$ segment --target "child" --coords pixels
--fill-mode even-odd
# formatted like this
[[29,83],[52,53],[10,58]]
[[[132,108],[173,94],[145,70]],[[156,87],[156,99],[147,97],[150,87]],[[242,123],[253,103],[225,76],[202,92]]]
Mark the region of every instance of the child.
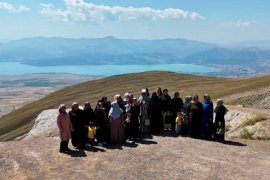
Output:
[[71,137],[71,131],[72,127],[70,118],[66,111],[66,106],[63,104],[62,103],[59,107],[59,114],[57,118],[57,123],[59,130],[59,135],[61,140],[60,147],[60,153],[64,153],[71,150],[68,147],[69,140]]
[[185,113],[183,113],[183,118],[181,128],[181,135],[183,136],[187,136],[188,134],[188,119]]
[[96,127],[95,127],[93,122],[90,122],[90,126],[88,128],[88,138],[90,142],[90,144],[88,143],[87,142],[86,147],[91,147],[91,144],[94,144],[95,140],[96,131]]
[[181,127],[183,119],[183,113],[182,112],[178,112],[177,115],[176,122],[175,133],[178,135],[180,135],[181,131]]

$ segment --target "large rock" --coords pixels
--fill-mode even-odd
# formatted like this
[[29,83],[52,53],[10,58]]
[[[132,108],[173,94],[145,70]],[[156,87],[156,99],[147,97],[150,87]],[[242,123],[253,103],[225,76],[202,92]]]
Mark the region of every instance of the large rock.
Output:
[[56,118],[57,120],[58,113],[58,109],[52,109],[48,110],[45,110],[36,118],[34,127],[25,135],[24,139],[28,139],[43,136],[56,136],[58,132]]

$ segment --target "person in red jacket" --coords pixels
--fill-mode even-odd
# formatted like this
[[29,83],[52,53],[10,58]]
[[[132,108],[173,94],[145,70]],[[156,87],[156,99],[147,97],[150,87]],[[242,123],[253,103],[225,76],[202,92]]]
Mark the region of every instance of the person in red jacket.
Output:
[[63,104],[62,103],[59,107],[59,115],[57,117],[57,123],[59,130],[59,134],[61,142],[60,145],[60,153],[63,153],[71,150],[68,147],[69,140],[71,137],[71,131],[72,127],[71,122],[69,116],[66,111],[66,106]]

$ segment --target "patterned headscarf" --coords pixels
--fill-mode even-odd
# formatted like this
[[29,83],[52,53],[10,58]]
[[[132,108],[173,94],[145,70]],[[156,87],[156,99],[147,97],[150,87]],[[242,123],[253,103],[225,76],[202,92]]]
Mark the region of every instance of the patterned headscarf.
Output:
[[109,112],[109,117],[113,117],[111,118],[116,119],[120,117],[123,111],[118,104],[117,101],[113,101],[115,102],[112,102],[110,111]]

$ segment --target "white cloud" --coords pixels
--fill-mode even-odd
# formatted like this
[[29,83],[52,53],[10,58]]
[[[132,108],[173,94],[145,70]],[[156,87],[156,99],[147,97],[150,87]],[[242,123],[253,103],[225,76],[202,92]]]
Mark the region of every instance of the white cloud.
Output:
[[220,24],[221,27],[225,27],[228,28],[232,27],[234,28],[245,29],[251,27],[253,25],[259,23],[256,21],[246,21],[238,20],[236,21],[229,21],[221,23]]
[[27,7],[23,5],[21,5],[17,8],[16,9],[13,5],[6,2],[0,1],[0,10],[3,9],[1,10],[5,10],[11,13],[18,13],[27,12],[31,10]]
[[149,19],[155,21],[155,20],[170,19],[189,19],[194,20],[199,19],[203,19],[205,18],[196,12],[189,12],[181,9],[177,9],[169,8],[161,10],[162,9],[155,9],[148,7],[135,8],[135,7],[108,6],[104,5],[96,5],[92,3],[88,3],[83,0],[64,0],[64,9],[57,8],[52,4],[41,4],[41,8],[40,13],[45,16],[49,17],[55,20],[78,22],[89,22],[94,24],[98,24],[106,22],[119,21],[124,21],[142,19]]

